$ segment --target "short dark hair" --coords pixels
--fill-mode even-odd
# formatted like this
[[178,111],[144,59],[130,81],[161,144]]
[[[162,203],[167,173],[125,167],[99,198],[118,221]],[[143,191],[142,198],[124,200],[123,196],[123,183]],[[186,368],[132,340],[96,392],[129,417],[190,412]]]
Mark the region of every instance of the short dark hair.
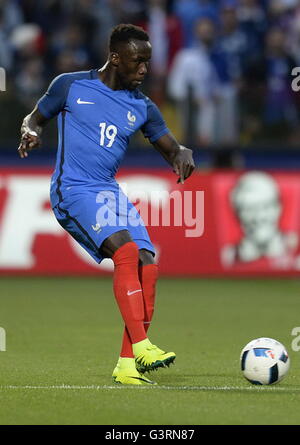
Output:
[[118,44],[122,42],[127,43],[131,40],[134,39],[138,40],[149,41],[149,36],[146,31],[144,31],[141,27],[130,24],[120,24],[113,28],[110,36],[109,43],[109,50],[114,52],[117,48]]

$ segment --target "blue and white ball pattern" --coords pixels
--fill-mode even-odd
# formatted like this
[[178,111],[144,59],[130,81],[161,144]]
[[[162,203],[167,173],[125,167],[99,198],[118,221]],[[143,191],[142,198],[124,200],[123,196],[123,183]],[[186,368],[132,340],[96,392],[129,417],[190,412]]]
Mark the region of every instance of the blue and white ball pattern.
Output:
[[248,343],[243,349],[240,357],[241,365],[241,369],[244,376],[250,383],[258,385],[271,385],[279,382],[287,375],[290,365],[290,360],[286,348],[278,341],[271,338],[258,338]]

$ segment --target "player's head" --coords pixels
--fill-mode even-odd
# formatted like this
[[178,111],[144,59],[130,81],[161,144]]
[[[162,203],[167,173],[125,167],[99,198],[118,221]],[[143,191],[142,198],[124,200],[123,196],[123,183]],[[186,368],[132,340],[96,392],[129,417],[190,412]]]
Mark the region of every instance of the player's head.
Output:
[[151,58],[151,46],[148,35],[142,28],[129,24],[121,24],[113,28],[110,36],[109,45],[109,62],[114,67],[115,73],[122,87],[126,89],[133,90],[141,84],[148,70],[148,66]]
[[271,240],[279,229],[278,225],[281,212],[281,205],[278,187],[276,182],[271,175],[261,172],[249,172],[241,176],[231,194],[231,200],[239,218],[242,227],[246,236],[258,245],[263,245]]

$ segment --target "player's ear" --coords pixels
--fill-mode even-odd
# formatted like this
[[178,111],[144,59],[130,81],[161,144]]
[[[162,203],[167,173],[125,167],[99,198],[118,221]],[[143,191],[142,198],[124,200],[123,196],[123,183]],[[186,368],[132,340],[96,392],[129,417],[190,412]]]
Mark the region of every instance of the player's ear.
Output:
[[117,67],[119,64],[119,59],[120,61],[119,54],[115,52],[111,52],[109,56],[109,60],[113,66]]

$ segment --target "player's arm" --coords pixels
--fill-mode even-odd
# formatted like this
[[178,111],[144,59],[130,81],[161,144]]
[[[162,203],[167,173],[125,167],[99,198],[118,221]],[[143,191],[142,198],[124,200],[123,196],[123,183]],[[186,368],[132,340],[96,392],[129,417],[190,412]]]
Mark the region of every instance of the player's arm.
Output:
[[158,139],[154,142],[152,144],[173,168],[173,170],[179,177],[177,182],[183,183],[192,173],[195,168],[193,157],[192,150],[185,147],[179,144],[170,132],[169,132]]
[[68,90],[73,78],[70,74],[61,74],[52,81],[47,91],[39,100],[32,112],[24,118],[21,128],[21,139],[18,151],[21,158],[27,157],[30,150],[38,147],[42,144],[40,138],[43,126],[52,118],[56,116],[64,109],[68,92]]
[[50,119],[45,118],[40,112],[36,105],[32,112],[25,117],[22,123],[21,128],[21,138],[20,143],[18,149],[19,157],[23,158],[28,156],[28,151],[40,147],[41,143],[41,139],[42,128]]
[[166,160],[172,167],[174,172],[179,176],[178,182],[184,183],[184,182],[192,173],[195,167],[192,152],[193,151],[179,144],[175,138],[167,127],[159,109],[152,101],[147,98],[147,120],[142,128],[142,131],[145,137],[149,139],[150,142],[154,147]]

